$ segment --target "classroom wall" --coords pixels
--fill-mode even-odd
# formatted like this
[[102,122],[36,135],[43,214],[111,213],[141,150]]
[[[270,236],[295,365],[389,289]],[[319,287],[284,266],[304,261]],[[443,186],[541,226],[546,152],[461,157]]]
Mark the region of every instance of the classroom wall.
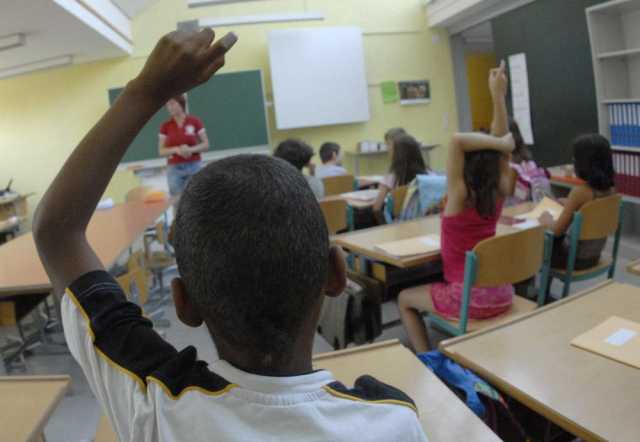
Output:
[[570,163],[572,159],[570,144],[575,137],[583,133],[598,132],[597,107],[593,67],[585,11],[587,7],[603,2],[603,0],[537,0],[532,3],[498,17],[492,21],[495,52],[498,59],[507,59],[509,55],[524,52],[527,57],[532,119],[535,142],[533,152],[535,159],[545,166],[550,166]]
[[473,131],[490,130],[493,113],[492,99],[487,84],[490,70],[497,65],[495,54],[491,53],[478,53],[474,54],[468,54],[466,57],[467,76]]
[[[355,150],[357,142],[364,139],[381,140],[386,128],[402,125],[422,141],[445,145],[457,127],[457,119],[449,41],[445,30],[434,31],[427,28],[426,11],[421,0],[377,0],[373,3],[368,0],[284,0],[226,4],[205,8],[187,9],[185,0],[160,0],[132,22],[135,47],[133,57],[84,64],[0,81],[0,101],[4,110],[0,122],[0,180],[13,176],[15,188],[21,192],[37,192],[31,202],[33,208],[77,142],[108,107],[107,89],[123,85],[139,71],[158,38],[175,28],[177,22],[202,17],[246,15],[305,10],[325,12],[328,20],[317,22],[240,26],[234,28],[241,40],[229,56],[225,72],[259,68],[264,70],[268,101],[271,97],[267,36],[268,30],[299,27],[356,25],[363,28],[372,117],[369,123],[285,131],[276,131],[273,108],[268,109],[272,144],[291,136],[305,139],[317,148],[324,141],[333,140],[342,144],[346,150]],[[432,82],[432,103],[424,106],[402,106],[398,103],[383,105],[379,82],[387,80],[410,80],[427,78]],[[383,173],[387,166],[385,159],[361,161],[361,173]],[[441,148],[432,153],[432,165],[437,168],[444,168],[447,149]],[[127,188],[116,182],[112,189]],[[217,29],[221,36],[230,29]]]

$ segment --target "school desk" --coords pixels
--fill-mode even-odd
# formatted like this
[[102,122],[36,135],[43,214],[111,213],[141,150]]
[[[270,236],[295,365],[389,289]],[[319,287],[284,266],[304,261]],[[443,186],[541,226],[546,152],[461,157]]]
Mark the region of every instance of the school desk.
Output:
[[501,390],[576,436],[589,441],[638,442],[640,435],[640,421],[638,411],[638,400],[640,396],[640,370],[569,345],[574,338],[594,328],[612,316],[617,316],[634,321],[640,321],[640,288],[609,281],[589,290],[489,329],[442,342],[440,348],[448,356],[475,372]]
[[383,183],[385,179],[385,175],[372,175],[368,176],[361,176],[357,177],[358,188],[365,188],[379,185]]
[[[111,209],[96,211],[90,222],[87,233],[87,238],[101,260],[107,268],[111,267],[122,253],[144,232],[146,227],[151,224],[169,208],[170,201],[152,203],[134,202],[118,205]],[[33,236],[30,232],[0,246],[0,301],[20,302],[20,298],[31,298],[35,295],[46,295],[52,290],[51,284],[41,263],[34,242]],[[54,294],[59,312],[59,294]]]
[[[348,387],[352,386],[357,377],[368,374],[403,391],[413,399],[419,411],[419,419],[430,441],[435,442],[500,442],[499,438],[425,366],[412,353],[396,340],[392,340],[360,347],[317,355],[314,358],[314,369],[328,369],[337,379]],[[100,420],[94,442],[117,442],[117,437],[107,418],[103,416]]]
[[329,196],[321,199],[321,201],[329,201],[339,199],[345,200],[351,207],[360,210],[368,209],[372,207],[375,201],[375,198],[361,199],[356,196],[363,195],[367,196],[373,192],[370,190],[358,190],[360,191],[349,192],[344,194]]
[[[410,268],[440,260],[440,249],[427,254],[404,257],[396,257],[379,250],[376,246],[384,243],[430,235],[440,235],[441,219],[440,215],[434,215],[406,222],[381,226],[357,231],[334,236],[332,239],[334,243],[353,253],[370,259],[379,262],[400,268]],[[514,216],[528,212],[533,208],[532,204],[528,203],[502,210],[504,216]],[[498,223],[497,236],[515,232],[516,228]]]
[[358,376],[368,374],[403,391],[413,399],[419,411],[419,419],[430,441],[438,442],[459,441],[471,442],[478,441],[499,441],[500,439],[420,361],[406,348],[395,340],[314,356],[314,369],[328,369],[336,378],[348,387],[352,386]]
[[629,264],[627,268],[627,271],[632,274],[638,276],[640,276],[640,260],[637,260],[630,263]]
[[69,387],[71,381],[69,376],[11,376],[9,377],[0,377],[0,440],[15,442],[29,442],[39,440],[45,426],[49,418]]

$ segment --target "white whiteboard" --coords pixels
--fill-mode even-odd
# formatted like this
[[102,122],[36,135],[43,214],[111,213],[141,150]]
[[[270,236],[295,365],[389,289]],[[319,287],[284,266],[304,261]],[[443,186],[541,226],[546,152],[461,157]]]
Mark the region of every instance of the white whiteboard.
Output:
[[296,29],[270,31],[269,36],[269,49],[276,121],[277,129],[288,129],[363,122],[370,120],[368,93],[361,29],[353,27]]
[[524,142],[528,145],[534,145],[534,138],[532,126],[530,103],[530,96],[526,54],[522,53],[509,56],[509,66],[511,77],[512,109],[513,108],[514,119],[517,123],[520,129]]

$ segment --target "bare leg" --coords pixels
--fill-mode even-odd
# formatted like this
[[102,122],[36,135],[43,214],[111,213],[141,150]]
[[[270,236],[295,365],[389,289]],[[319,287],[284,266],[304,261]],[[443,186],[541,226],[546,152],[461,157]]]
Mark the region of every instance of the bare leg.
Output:
[[421,312],[430,311],[434,311],[434,307],[432,301],[430,293],[430,286],[421,286],[402,291],[398,298],[398,306],[402,322],[409,337],[410,342],[415,352],[420,353],[429,351],[429,347],[427,329],[421,316]]

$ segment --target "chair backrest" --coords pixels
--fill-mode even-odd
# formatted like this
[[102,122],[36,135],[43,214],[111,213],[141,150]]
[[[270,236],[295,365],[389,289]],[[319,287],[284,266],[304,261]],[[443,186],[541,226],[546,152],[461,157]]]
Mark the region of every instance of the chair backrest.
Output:
[[152,191],[152,188],[148,186],[138,186],[128,191],[125,197],[125,202],[142,202],[147,194]]
[[115,278],[123,289],[128,298],[131,299],[133,294],[132,289],[133,285],[135,285],[137,292],[139,305],[143,306],[148,301],[150,289],[149,284],[149,280],[150,274],[148,270],[144,268],[142,263],[143,257],[143,251],[137,251],[131,255],[128,261],[126,273]]
[[353,175],[339,175],[341,176],[327,177],[322,179],[325,191],[325,196],[332,196],[350,192],[354,191],[354,186],[355,180]]
[[347,204],[346,200],[336,199],[334,200],[328,200],[320,201],[320,206],[323,213],[329,234],[333,235],[340,231],[347,229],[348,225],[347,216]]
[[393,215],[394,219],[398,218],[401,214],[408,189],[409,186],[405,185],[406,186],[401,186],[391,191],[391,195],[393,203]]
[[596,199],[584,205],[579,212],[583,217],[579,240],[592,240],[605,238],[613,234],[617,231],[619,223],[620,207],[622,199],[620,195],[616,194],[603,198]]
[[477,259],[476,264],[477,270],[474,287],[493,287],[505,284],[514,284],[528,279],[538,273],[542,266],[544,259],[544,228],[540,226],[536,228],[523,230],[515,233],[489,238],[477,244],[474,250]]

